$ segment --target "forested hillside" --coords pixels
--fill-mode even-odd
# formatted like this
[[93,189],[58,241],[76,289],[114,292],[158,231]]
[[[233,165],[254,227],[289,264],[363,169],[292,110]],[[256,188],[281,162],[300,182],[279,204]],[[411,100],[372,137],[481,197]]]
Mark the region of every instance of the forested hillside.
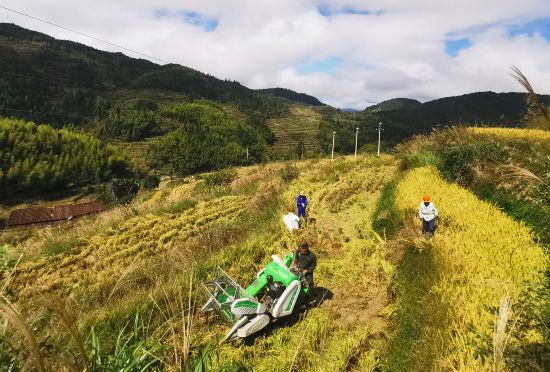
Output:
[[[380,121],[383,126],[382,141],[392,145],[418,134],[425,134],[431,132],[433,128],[441,128],[454,125],[479,125],[497,127],[524,127],[523,119],[526,112],[526,93],[506,93],[480,92],[460,96],[443,98],[423,103],[409,99],[394,99],[369,107],[362,112],[345,113],[328,107],[323,110],[324,114],[319,127],[319,139],[321,147],[325,152],[332,146],[332,131],[336,132],[335,143],[335,151],[351,154],[354,148],[355,128],[359,128],[359,143],[374,143],[377,139],[376,129]],[[550,105],[550,95],[539,95],[541,102],[546,105]]]
[[[266,94],[249,89],[234,81],[222,80],[184,66],[169,64],[161,66],[145,60],[131,58],[119,53],[104,52],[78,43],[60,40],[10,24],[0,24],[0,63],[2,70],[0,77],[0,115],[18,117],[39,122],[45,122],[59,126],[71,123],[93,130],[100,130],[105,119],[109,125],[118,120],[116,110],[124,107],[128,111],[127,103],[139,99],[149,100],[157,104],[187,102],[198,99],[206,99],[230,105],[249,117],[252,122],[261,123],[267,118],[287,114],[290,101],[271,94]],[[130,113],[129,116],[139,116],[139,113]],[[109,127],[103,134],[111,134]]]
[[150,166],[157,168],[168,168],[172,174],[177,174],[183,176],[196,172],[222,168],[230,166],[256,163],[268,159],[269,154],[268,143],[271,139],[271,134],[267,127],[263,127],[263,132],[246,121],[225,112],[222,108],[207,101],[198,101],[190,104],[179,104],[162,108],[159,113],[160,117],[171,119],[181,123],[177,129],[159,138],[150,146],[148,156]]
[[[385,105],[374,111],[367,107],[366,113],[375,113],[377,117],[393,131],[401,133],[400,139],[416,134],[428,132],[433,128],[466,123],[499,127],[515,127],[522,126],[522,120],[526,111],[526,93],[507,93],[479,92],[453,97],[441,98],[418,105],[409,105],[396,108]],[[539,95],[540,100],[546,105],[550,104],[550,95]]]
[[127,159],[113,147],[102,143],[97,138],[65,129],[55,130],[46,125],[38,125],[20,120],[0,119],[0,192],[5,195],[27,190],[37,190],[41,192],[73,185],[77,186],[104,181],[114,176],[123,174],[127,167]]
[[420,107],[422,103],[416,100],[407,98],[397,98],[384,101],[375,105],[367,107],[364,111],[369,113],[373,113],[387,111],[406,109],[412,109]]
[[[210,100],[256,127],[263,137],[269,130],[267,120],[277,118],[295,118],[290,108],[297,104],[316,106],[324,113],[317,135],[318,142],[308,147],[328,152],[332,140],[332,132],[336,130],[336,152],[351,153],[354,147],[355,128],[359,128],[359,146],[376,141],[375,128],[380,121],[384,126],[383,141],[393,144],[416,134],[429,132],[432,128],[465,122],[499,126],[519,126],[525,111],[525,94],[484,92],[440,99],[424,103],[404,98],[393,99],[368,108],[364,112],[344,113],[329,106],[322,107],[322,103],[314,97],[282,88],[251,90],[236,82],[219,79],[184,66],[169,64],[161,66],[145,60],[131,58],[119,53],[104,52],[73,42],[60,40],[10,24],[0,24],[0,63],[3,72],[0,76],[0,115],[17,117],[58,126],[72,124],[98,135],[106,141],[141,141],[164,135],[178,128],[179,122],[159,114],[162,107],[203,99]],[[298,118],[291,123],[298,130],[309,123]],[[540,96],[543,102],[550,103],[550,96]],[[300,139],[293,141],[291,146],[298,147]],[[285,127],[287,132],[291,133],[295,128]]]
[[323,106],[324,104],[315,97],[308,95],[304,93],[298,93],[293,91],[289,89],[281,88],[269,88],[267,89],[260,89],[257,91],[264,93],[283,98],[285,98],[292,101],[314,106]]

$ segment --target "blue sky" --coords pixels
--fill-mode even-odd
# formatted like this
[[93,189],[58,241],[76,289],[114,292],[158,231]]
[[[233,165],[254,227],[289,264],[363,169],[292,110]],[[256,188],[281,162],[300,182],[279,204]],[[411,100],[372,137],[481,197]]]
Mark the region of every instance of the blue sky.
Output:
[[508,31],[511,36],[524,35],[531,36],[531,37],[537,34],[547,40],[550,40],[550,17],[546,18],[540,18],[526,23],[508,26]]
[[[457,1],[423,0],[284,0],[271,1],[251,0],[100,0],[77,2],[73,0],[2,0],[3,5],[157,58],[190,67],[223,79],[235,80],[252,88],[282,87],[316,96],[323,101],[338,107],[364,108],[368,104],[397,97],[405,97],[426,100],[478,91],[521,91],[521,87],[509,75],[509,66],[518,66],[529,79],[537,92],[550,94],[550,0],[465,0]],[[14,23],[58,38],[76,41],[100,49],[118,52],[116,47],[0,9],[0,22]]]
[[467,38],[460,38],[462,39],[451,40],[447,40],[445,44],[445,51],[448,55],[452,57],[456,57],[457,56],[459,51],[468,47],[471,46],[471,41]]
[[333,75],[342,67],[342,59],[339,57],[330,57],[325,59],[308,62],[303,63],[297,65],[297,69],[298,73],[303,75],[307,75],[318,72]]
[[359,15],[368,15],[372,13],[365,9],[355,8],[351,6],[337,7],[332,6],[327,3],[320,3],[317,7],[318,13],[325,17],[330,17],[338,14]]
[[204,31],[209,32],[213,31],[217,28],[218,24],[218,20],[216,18],[212,17],[199,13],[195,11],[184,10],[175,12],[167,9],[156,9],[154,12],[155,17],[160,19],[168,17],[176,17],[180,18],[184,22],[202,28]]

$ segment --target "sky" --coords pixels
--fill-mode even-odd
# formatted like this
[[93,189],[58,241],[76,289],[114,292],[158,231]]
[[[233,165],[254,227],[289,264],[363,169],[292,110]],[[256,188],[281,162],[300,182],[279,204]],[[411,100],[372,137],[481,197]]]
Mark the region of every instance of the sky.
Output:
[[[223,79],[235,80],[251,88],[283,87],[312,95],[335,107],[362,109],[377,102],[398,97],[414,98],[423,101],[480,91],[508,92],[522,89],[510,75],[510,66],[517,66],[529,79],[536,92],[550,94],[550,0],[358,0],[354,1],[342,0],[108,0],[83,1],[65,0],[0,0],[0,6],[11,8],[158,58],[190,67]],[[59,38],[73,40],[102,50],[119,51],[116,47],[28,18],[0,8],[0,22],[9,22]],[[142,56],[123,51],[134,58]]]

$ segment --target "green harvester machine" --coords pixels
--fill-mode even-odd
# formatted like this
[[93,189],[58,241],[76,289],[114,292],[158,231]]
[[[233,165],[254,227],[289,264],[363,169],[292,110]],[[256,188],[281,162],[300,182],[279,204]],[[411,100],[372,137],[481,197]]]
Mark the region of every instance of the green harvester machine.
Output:
[[223,341],[233,338],[244,338],[256,333],[263,329],[269,324],[282,317],[292,314],[300,297],[308,295],[309,288],[301,273],[290,269],[294,254],[290,253],[283,259],[276,255],[272,255],[272,261],[262,270],[258,273],[254,282],[244,289],[240,286],[221,268],[217,268],[216,277],[213,281],[205,282],[203,286],[209,297],[201,311],[215,311],[232,327]]

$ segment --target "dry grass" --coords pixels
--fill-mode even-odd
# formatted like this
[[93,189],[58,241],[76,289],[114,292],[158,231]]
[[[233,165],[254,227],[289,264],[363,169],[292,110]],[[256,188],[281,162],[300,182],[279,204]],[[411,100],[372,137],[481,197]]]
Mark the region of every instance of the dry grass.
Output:
[[[75,299],[85,300],[91,305],[98,306],[105,303],[116,292],[121,290],[133,277],[134,273],[147,272],[149,267],[155,267],[155,261],[164,254],[170,252],[173,247],[183,244],[211,227],[232,223],[246,212],[246,198],[229,196],[206,202],[202,202],[178,215],[168,214],[153,215],[149,214],[130,218],[116,226],[105,229],[87,239],[85,245],[76,250],[61,255],[41,257],[31,262],[22,263],[15,272],[15,277],[10,287],[19,293],[20,299],[30,300],[38,293],[56,293],[60,296],[68,296]],[[160,273],[152,273],[152,281]],[[142,284],[148,286],[152,285],[146,282]]]
[[511,164],[500,167],[501,174],[503,178],[512,180],[517,181],[522,181],[540,183],[545,184],[543,180],[532,172],[525,168]]
[[[386,296],[395,274],[397,261],[391,262],[390,244],[372,232],[372,220],[383,185],[394,178],[398,167],[395,158],[385,157],[295,163],[300,172],[298,179],[288,183],[282,182],[277,171],[279,164],[238,170],[241,180],[232,182],[232,195],[219,197],[209,192],[202,197],[194,193],[192,183],[158,191],[146,202],[139,202],[100,228],[88,230],[85,245],[65,254],[41,258],[20,265],[10,287],[31,316],[37,311],[38,293],[53,293],[70,298],[82,312],[78,327],[82,331],[92,323],[106,335],[117,337],[111,324],[124,324],[126,316],[140,309],[151,319],[147,335],[162,342],[170,349],[164,363],[167,370],[189,367],[202,348],[213,343],[227,332],[227,327],[215,319],[198,314],[195,306],[205,299],[194,283],[207,278],[219,264],[242,285],[247,285],[268,261],[271,254],[285,254],[300,240],[308,241],[319,258],[315,284],[330,291],[334,297],[319,307],[311,309],[301,323],[281,325],[251,344],[224,344],[215,350],[221,358],[214,368],[243,363],[258,371],[287,370],[380,370],[388,316],[394,314],[395,305],[388,303]],[[432,318],[442,312],[424,314],[424,320],[433,322],[413,354],[421,365],[426,347],[438,353],[438,364],[458,369],[463,366],[485,367],[472,356],[465,324],[472,323],[484,332],[492,332],[495,313],[483,308],[484,304],[495,305],[505,288],[515,299],[522,287],[538,279],[541,262],[545,262],[527,230],[507,220],[491,206],[478,201],[471,195],[442,181],[431,170],[421,174],[411,173],[400,186],[398,203],[402,210],[416,208],[417,196],[426,190],[437,198],[445,194],[448,201],[437,204],[449,217],[444,221],[449,233],[438,233],[433,247],[423,244],[424,252],[435,252],[444,280],[434,284],[424,306],[430,310],[430,296],[441,296],[452,309],[453,318]],[[295,196],[303,188],[310,199],[309,214],[318,221],[296,235],[287,235],[280,216],[294,208]],[[472,232],[469,225],[459,218],[464,205],[473,205],[478,217],[497,222],[485,233]],[[198,201],[195,206],[177,213],[155,212],[157,207],[191,197]],[[69,312],[54,311],[71,335],[76,325]],[[496,288],[487,288],[486,279],[498,279]],[[491,243],[498,234],[505,234],[497,246]],[[254,189],[255,195],[245,195],[244,189]],[[55,335],[55,329],[43,329],[46,334]],[[475,272],[474,263],[479,265],[481,272]]]
[[506,329],[508,322],[510,314],[511,305],[509,297],[507,295],[502,298],[498,313],[497,320],[494,327],[493,346],[493,372],[498,372],[504,370],[505,364],[504,355],[504,351],[506,344],[507,338]]
[[22,339],[22,343],[23,343],[30,356],[29,359],[37,371],[41,372],[45,371],[44,362],[41,350],[34,335],[27,326],[25,318],[21,314],[14,305],[3,296],[2,296],[0,304],[0,316],[8,321],[14,329],[18,332]]
[[522,86],[527,92],[527,114],[526,120],[528,121],[540,118],[544,119],[544,127],[550,129],[550,117],[547,109],[540,101],[538,97],[530,83],[526,77],[517,67],[514,66],[510,68],[513,72],[512,77],[519,82]]

